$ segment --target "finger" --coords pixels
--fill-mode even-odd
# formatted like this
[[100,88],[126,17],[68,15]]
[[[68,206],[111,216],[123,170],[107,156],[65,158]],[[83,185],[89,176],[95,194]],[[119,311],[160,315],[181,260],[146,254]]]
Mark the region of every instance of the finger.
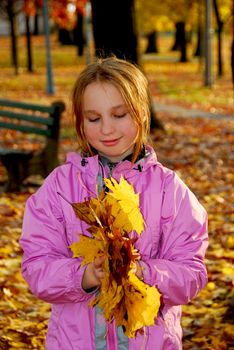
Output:
[[99,269],[101,270],[97,270],[97,278],[100,280],[104,278],[105,274],[103,269]]
[[103,256],[97,257],[94,261],[94,267],[97,268],[101,267],[103,263],[105,260],[105,255],[101,255]]

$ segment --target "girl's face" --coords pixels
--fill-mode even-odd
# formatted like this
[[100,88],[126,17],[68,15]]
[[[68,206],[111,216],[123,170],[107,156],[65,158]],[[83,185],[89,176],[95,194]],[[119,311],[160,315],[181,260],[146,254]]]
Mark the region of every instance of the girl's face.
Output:
[[115,162],[120,160],[134,149],[134,145],[138,134],[138,129],[130,114],[122,96],[118,89],[113,84],[106,82],[93,82],[86,87],[83,98],[84,133],[89,144],[97,150],[101,154],[107,157],[110,161]]

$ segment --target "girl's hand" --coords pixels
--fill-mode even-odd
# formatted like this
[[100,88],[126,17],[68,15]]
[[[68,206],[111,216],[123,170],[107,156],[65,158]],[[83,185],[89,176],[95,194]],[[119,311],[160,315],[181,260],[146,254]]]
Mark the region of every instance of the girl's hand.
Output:
[[104,271],[102,266],[106,257],[104,255],[100,257],[98,257],[96,258],[93,263],[88,264],[85,270],[82,281],[82,287],[84,290],[100,286],[101,282],[101,281],[104,277]]
[[143,277],[142,268],[139,262],[136,262],[136,265],[134,271],[135,275],[141,280],[143,280]]

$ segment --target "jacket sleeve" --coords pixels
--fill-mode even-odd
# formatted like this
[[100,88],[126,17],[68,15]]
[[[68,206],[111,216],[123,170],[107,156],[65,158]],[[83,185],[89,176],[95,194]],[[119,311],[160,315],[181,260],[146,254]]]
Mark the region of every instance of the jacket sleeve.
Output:
[[166,179],[161,215],[161,230],[160,237],[159,252],[156,259],[149,259],[142,262],[144,281],[150,285],[155,285],[161,293],[163,303],[171,306],[185,304],[189,302],[207,283],[207,274],[204,262],[205,251],[208,245],[207,222],[207,213],[195,196],[179,178],[174,173]]
[[84,270],[84,267],[81,267],[80,260],[71,257],[71,252],[68,246],[64,221],[60,204],[60,199],[56,191],[56,182],[50,179],[53,178],[53,173],[45,181],[42,187],[27,200],[24,214],[22,235],[20,239],[20,244],[23,250],[22,271],[22,275],[27,282],[33,294],[49,303],[62,303],[79,302],[91,299],[93,293],[86,293],[82,288],[81,283]]

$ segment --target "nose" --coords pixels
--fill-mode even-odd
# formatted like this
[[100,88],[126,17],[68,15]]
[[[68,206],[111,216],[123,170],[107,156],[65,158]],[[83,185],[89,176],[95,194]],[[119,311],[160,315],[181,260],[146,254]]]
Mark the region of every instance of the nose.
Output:
[[109,119],[111,118],[105,119],[103,118],[101,125],[101,130],[102,134],[107,135],[112,134],[114,130],[114,126],[111,120]]

